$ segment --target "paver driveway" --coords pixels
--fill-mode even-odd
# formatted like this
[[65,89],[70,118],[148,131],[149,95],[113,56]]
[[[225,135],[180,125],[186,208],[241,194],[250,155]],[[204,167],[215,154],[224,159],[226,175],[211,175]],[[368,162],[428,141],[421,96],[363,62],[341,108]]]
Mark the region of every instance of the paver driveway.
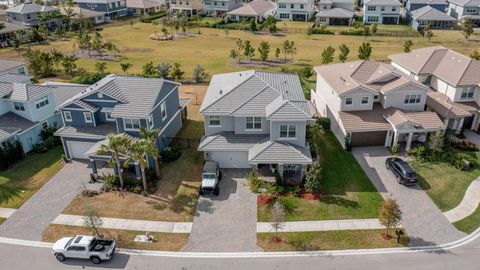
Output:
[[191,233],[187,244],[182,251],[209,252],[222,251],[226,252],[243,251],[260,251],[261,249],[256,246],[256,221],[257,217],[256,204],[256,195],[250,192],[245,178],[246,170],[222,170],[223,177],[219,184],[220,190],[220,195],[216,197],[212,195],[201,196],[199,200],[195,216]]
[[373,183],[384,198],[391,196],[396,199],[403,213],[402,225],[407,231],[411,239],[411,245],[428,245],[441,244],[453,241],[465,236],[465,234],[457,230],[447,219],[424,191],[417,186],[408,187],[398,184],[392,173],[386,169],[385,162],[386,158],[392,156],[385,147],[363,147],[353,149],[353,154]]
[[101,184],[96,184],[92,185],[88,184],[91,170],[88,168],[86,163],[75,161],[71,163],[67,164],[39,190],[0,226],[0,236],[6,237],[10,237],[28,240],[41,240],[41,234],[47,227],[63,210],[79,192],[83,187],[84,183],[88,189],[98,189]]

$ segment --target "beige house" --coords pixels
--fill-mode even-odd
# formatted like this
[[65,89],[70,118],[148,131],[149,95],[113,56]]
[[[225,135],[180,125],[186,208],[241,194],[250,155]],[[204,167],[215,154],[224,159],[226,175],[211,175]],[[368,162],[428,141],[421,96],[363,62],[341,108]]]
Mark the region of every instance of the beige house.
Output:
[[228,20],[233,21],[239,22],[246,19],[253,19],[256,21],[260,22],[264,20],[269,16],[275,16],[277,9],[277,5],[275,2],[268,0],[255,0],[238,8],[228,12],[227,15]]
[[412,52],[408,53],[397,54],[389,56],[392,65],[411,78],[423,84],[432,88],[428,93],[426,104],[428,108],[438,113],[442,118],[446,127],[459,133],[465,128],[474,130],[478,130],[480,121],[479,117],[480,111],[480,95],[479,91],[480,81],[480,62],[473,60],[468,57],[446,48],[439,46],[413,50]]
[[160,12],[166,5],[165,1],[147,0],[127,0],[126,2],[128,15],[142,15]]
[[173,14],[175,14],[182,13],[188,16],[196,15],[197,14],[203,10],[203,5],[201,0],[170,0],[170,9]]
[[444,126],[442,121],[435,112],[424,111],[429,89],[390,65],[383,63],[371,61],[356,61],[346,63],[326,65],[315,67],[317,78],[316,91],[311,92],[311,100],[314,104],[319,115],[329,117],[331,121],[331,130],[345,147],[345,139],[348,133],[351,137],[351,143],[352,147],[381,145],[391,147],[399,143],[405,143],[405,149],[409,151],[414,141],[425,141],[427,133],[443,130]]

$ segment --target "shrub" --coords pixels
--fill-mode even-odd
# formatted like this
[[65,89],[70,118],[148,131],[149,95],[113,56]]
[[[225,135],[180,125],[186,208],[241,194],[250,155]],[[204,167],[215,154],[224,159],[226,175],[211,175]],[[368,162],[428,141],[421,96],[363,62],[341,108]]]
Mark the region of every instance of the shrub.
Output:
[[320,126],[326,131],[330,130],[331,125],[330,118],[326,117],[320,117],[316,120],[316,124]]
[[277,184],[273,184],[275,185],[270,185],[267,189],[267,193],[271,195],[277,196],[281,195],[285,193],[285,187],[282,186]]
[[285,212],[290,213],[294,212],[298,207],[298,203],[297,199],[290,197],[281,197],[283,198],[279,198],[280,203],[283,205]]
[[48,150],[47,146],[45,142],[38,142],[40,143],[33,144],[32,147],[31,152],[34,153],[43,153],[48,151]]
[[347,133],[347,135],[346,135],[344,140],[345,146],[345,150],[350,152],[352,149],[351,134],[352,133]]
[[105,77],[108,74],[104,73],[96,72],[94,73],[88,73],[78,76],[74,77],[72,81],[73,83],[82,84],[93,84]]
[[182,153],[181,149],[181,145],[178,143],[171,146],[167,147],[163,149],[160,153],[161,158],[163,162],[167,162],[175,160],[179,158]]
[[250,171],[247,175],[247,179],[249,183],[249,185],[251,192],[256,193],[258,193],[263,181],[260,179],[255,171]]
[[166,12],[161,12],[153,14],[152,14],[145,16],[144,15],[141,19],[140,17],[140,22],[147,23],[151,23],[152,21],[166,16]]
[[301,192],[300,187],[296,186],[286,187],[286,192],[290,195],[294,196],[298,196],[300,193]]
[[363,36],[364,34],[364,29],[362,28],[360,29],[352,29],[341,31],[340,32],[341,35],[348,35]]
[[319,193],[321,189],[322,170],[321,166],[319,162],[315,162],[309,169],[306,175],[305,179],[304,188],[305,186],[305,191],[309,193]]
[[318,34],[329,35],[333,35],[336,33],[332,32],[334,31],[328,30],[326,26],[323,25],[318,28],[311,28],[307,31],[309,31],[309,34]]

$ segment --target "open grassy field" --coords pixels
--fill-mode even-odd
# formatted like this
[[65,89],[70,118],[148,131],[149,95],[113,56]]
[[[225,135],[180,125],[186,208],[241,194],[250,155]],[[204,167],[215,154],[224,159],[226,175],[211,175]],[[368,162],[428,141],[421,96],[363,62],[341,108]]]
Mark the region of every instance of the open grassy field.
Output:
[[0,185],[5,185],[13,189],[16,195],[11,198],[7,201],[0,204],[0,207],[14,208],[18,208],[27,200],[62,168],[62,161],[63,148],[60,146],[57,147],[45,153],[29,155],[24,159],[5,171],[0,172]]
[[[103,234],[106,239],[113,239],[117,242],[117,247],[133,249],[154,250],[171,251],[178,251],[185,245],[188,240],[188,234],[166,233],[151,233],[154,237],[155,241],[151,243],[146,243],[134,242],[135,235],[144,234],[146,233],[143,231],[115,230],[109,229],[100,229],[100,233]],[[63,237],[73,237],[77,235],[92,235],[91,231],[84,227],[50,224],[42,234],[42,240],[48,242],[54,242]]]
[[[373,53],[370,59],[385,60],[389,54],[402,52],[404,37],[378,36],[365,37],[359,36],[325,35],[313,35],[309,38],[304,30],[312,23],[292,22],[279,22],[278,27],[288,29],[288,34],[284,36],[276,36],[256,34],[242,31],[229,30],[228,34],[222,29],[201,28],[201,34],[196,34],[197,29],[190,29],[191,36],[172,41],[155,41],[148,38],[154,31],[154,26],[150,24],[137,22],[132,26],[126,21],[105,25],[101,33],[105,40],[109,40],[116,44],[120,52],[120,59],[113,61],[108,61],[107,70],[114,73],[121,73],[120,62],[128,62],[134,64],[128,73],[140,73],[144,64],[150,61],[157,63],[164,61],[180,63],[185,71],[185,78],[189,79],[195,66],[200,63],[210,75],[218,73],[254,68],[259,69],[260,67],[238,66],[230,64],[229,51],[235,47],[235,41],[239,38],[250,41],[256,49],[261,41],[268,41],[271,45],[270,59],[274,57],[272,52],[287,39],[295,41],[297,49],[293,64],[288,64],[288,67],[299,67],[303,65],[321,65],[321,51],[329,45],[335,48],[344,43],[351,47],[350,60],[357,59],[357,48],[363,41],[369,41],[373,47]],[[412,40],[415,48],[442,45],[466,54],[479,47],[479,43],[465,40],[460,31],[434,30],[435,35],[430,42],[421,37],[407,38]],[[66,53],[72,53],[75,39],[71,37],[64,41],[53,41],[47,44],[31,45],[34,49],[48,50],[59,49]],[[0,57],[11,58],[21,58],[26,49],[26,44],[19,49],[8,48],[0,50]],[[412,31],[409,26],[380,26],[378,31]],[[87,70],[94,70],[95,59],[80,59],[78,65]],[[471,39],[479,39],[480,33],[476,32]],[[280,70],[280,66],[265,68],[271,70]],[[300,29],[300,31],[291,31],[291,29]]]

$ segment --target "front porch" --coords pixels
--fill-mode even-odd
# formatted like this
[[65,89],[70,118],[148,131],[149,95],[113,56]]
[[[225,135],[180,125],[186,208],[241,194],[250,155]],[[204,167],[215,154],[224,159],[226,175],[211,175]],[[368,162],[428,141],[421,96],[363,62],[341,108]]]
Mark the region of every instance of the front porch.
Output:
[[258,164],[252,166],[253,170],[261,177],[266,181],[269,182],[275,183],[279,182],[283,185],[290,186],[297,185],[301,184],[304,176],[307,170],[307,165],[295,164]]

